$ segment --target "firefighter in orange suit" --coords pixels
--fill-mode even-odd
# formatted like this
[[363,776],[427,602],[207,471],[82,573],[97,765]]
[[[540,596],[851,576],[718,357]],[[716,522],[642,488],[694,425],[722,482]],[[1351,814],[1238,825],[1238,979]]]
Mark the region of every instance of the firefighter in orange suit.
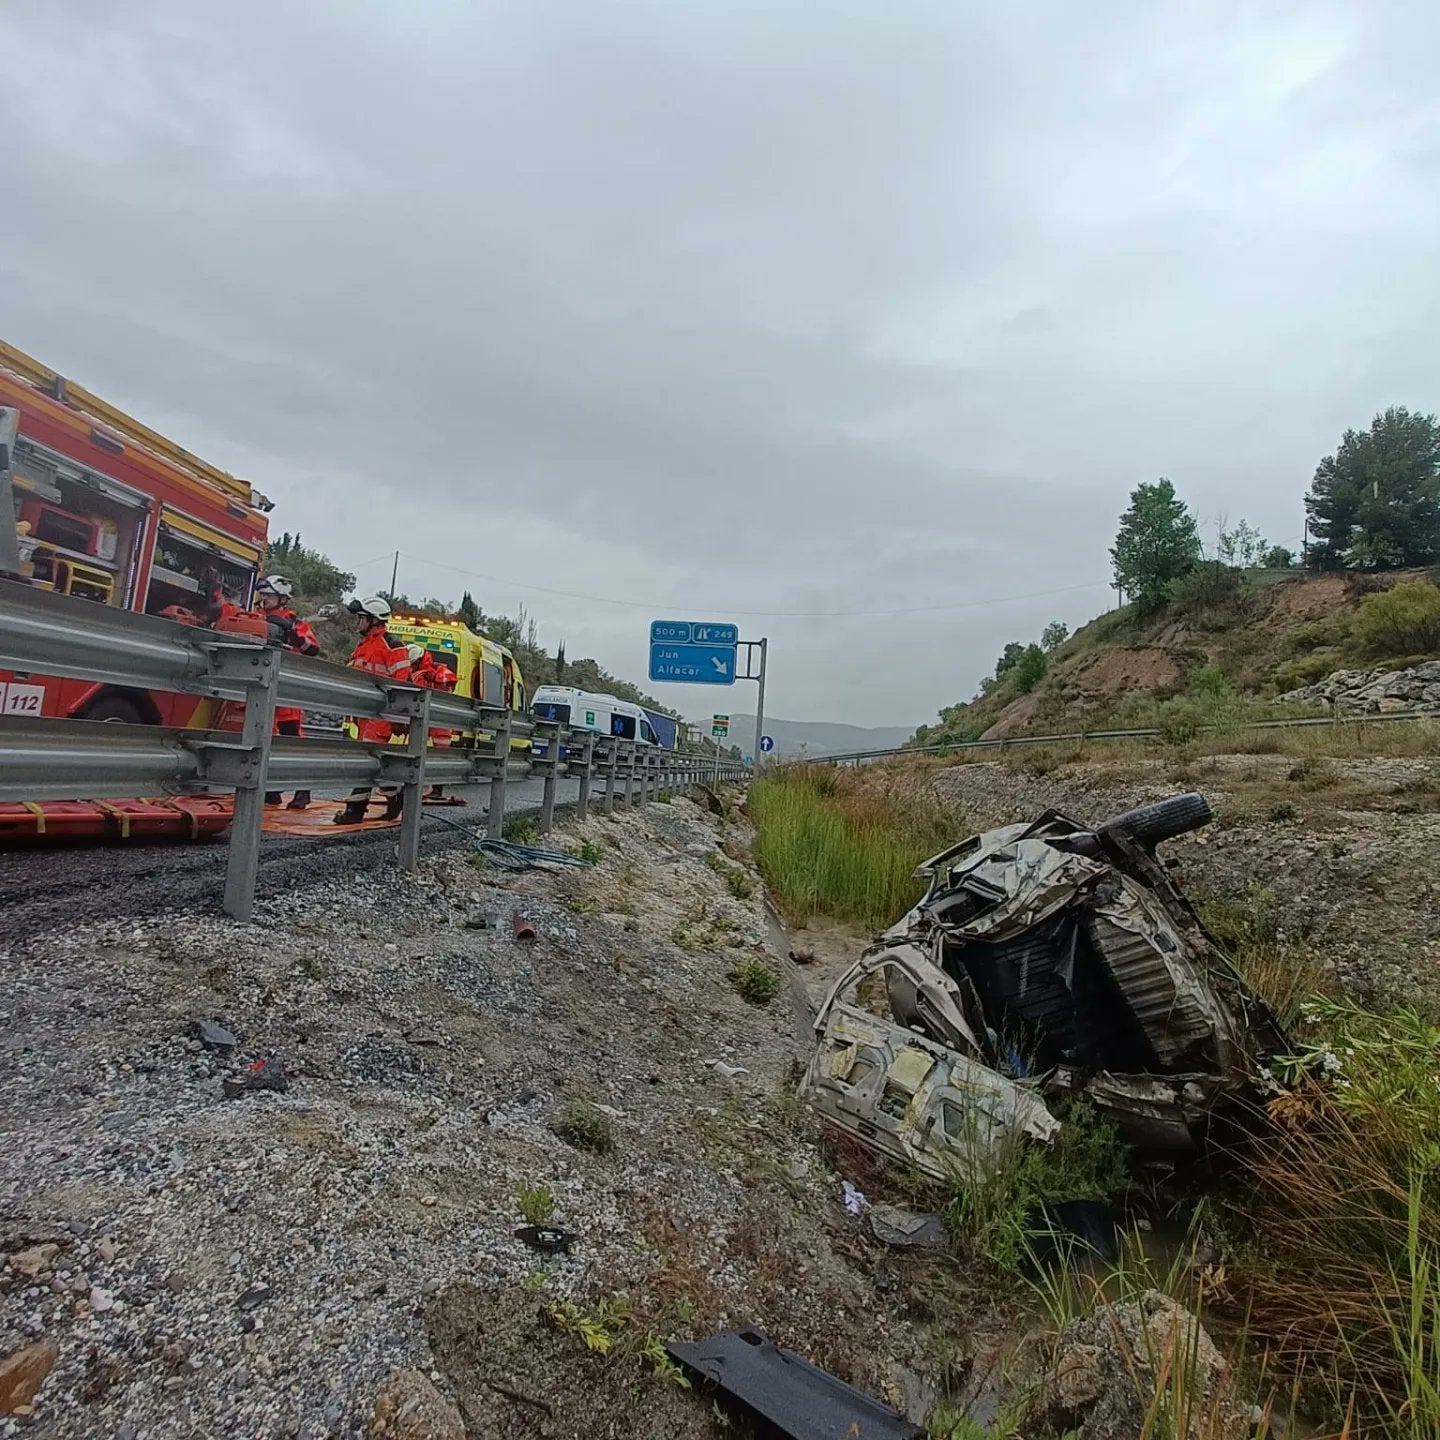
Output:
[[[313,629],[289,607],[288,602],[293,593],[293,586],[284,576],[267,576],[256,588],[257,603],[266,621],[270,641],[299,654],[312,656],[319,654],[320,646]],[[274,717],[273,733],[297,738],[302,735],[303,711],[296,707],[276,706]],[[312,800],[309,790],[299,790],[292,796],[288,809],[304,810]],[[265,804],[279,805],[283,798],[280,792],[266,792]]]
[[[412,683],[446,693],[453,693],[456,677],[455,672],[442,661],[437,662],[431,652],[417,644],[411,644],[407,651],[411,664]],[[432,745],[442,748],[450,746],[453,740],[454,731],[446,728],[432,728],[429,733],[429,740]],[[437,801],[443,799],[443,786],[437,785],[431,788],[426,798]]]
[[[378,595],[349,601],[347,608],[357,619],[360,636],[348,663],[354,668],[367,672],[388,683],[405,684],[410,683],[410,662],[406,649],[385,630],[392,611],[389,604]],[[365,743],[375,745],[387,744],[396,730],[390,721],[378,718],[364,718],[357,721],[358,738]],[[368,786],[353,790],[346,805],[335,817],[335,824],[359,824],[365,819],[370,790]],[[403,803],[403,792],[397,787],[382,786],[381,790],[386,799],[385,819],[399,818]]]

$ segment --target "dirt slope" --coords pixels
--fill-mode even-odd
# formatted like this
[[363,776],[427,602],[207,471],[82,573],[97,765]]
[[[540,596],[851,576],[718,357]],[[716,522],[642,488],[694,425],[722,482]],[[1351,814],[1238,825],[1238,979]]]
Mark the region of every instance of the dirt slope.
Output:
[[[747,833],[682,799],[573,829],[562,839],[601,848],[595,870],[507,876],[447,854],[424,862],[419,877],[353,873],[264,904],[254,925],[171,914],[50,931],[10,947],[0,1044],[0,1253],[0,1363],[23,1345],[54,1341],[59,1354],[22,1432],[39,1440],[72,1436],[317,1436],[366,1434],[381,1380],[400,1369],[431,1375],[474,1436],[710,1436],[717,1433],[709,1401],[657,1376],[637,1352],[643,1338],[698,1339],[723,1326],[757,1326],[874,1395],[917,1400],[957,1356],[937,1351],[929,1322],[942,1313],[973,1333],[991,1313],[957,1266],[909,1268],[841,1209],[839,1182],[790,1089],[791,1067],[806,1043],[801,985],[760,1008],[740,999],[727,975],[738,958],[767,953],[761,899],[731,894],[716,846],[743,847]],[[519,1189],[543,1186],[577,1239],[571,1253],[546,1260],[517,1239]],[[592,1354],[545,1309],[567,1299],[591,1315],[604,1300],[629,1311],[610,1354]],[[602,1154],[574,1147],[551,1129],[569,1098],[601,1105],[614,1145]],[[271,1052],[290,1067],[289,1091],[222,1098],[222,1077]],[[240,1041],[236,1056],[201,1048],[192,1024],[217,1015]],[[513,939],[510,914],[518,908],[538,926],[534,942]],[[20,1434],[21,1420],[0,1418],[0,1435]]]
[[[1166,697],[1182,692],[1195,668],[1217,666],[1236,695],[1266,695],[1320,678],[1321,674],[1355,661],[1339,648],[1366,591],[1406,578],[1435,578],[1434,572],[1415,571],[1382,576],[1301,574],[1257,583],[1211,607],[1194,603],[1169,607],[1147,621],[1135,622],[1123,611],[1108,612],[1080,630],[1052,654],[1048,674],[1030,694],[1018,697],[1004,684],[958,711],[957,723],[982,726],[985,739],[1061,731],[1103,722],[1128,695]],[[1311,671],[1298,676],[1294,667],[1308,665]]]

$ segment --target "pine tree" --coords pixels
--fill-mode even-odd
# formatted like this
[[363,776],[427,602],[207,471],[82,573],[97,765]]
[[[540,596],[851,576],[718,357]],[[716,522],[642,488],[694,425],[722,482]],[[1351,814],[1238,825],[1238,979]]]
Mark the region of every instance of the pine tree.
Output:
[[1320,461],[1305,502],[1313,538],[1307,558],[1311,568],[1421,566],[1440,558],[1440,426],[1433,415],[1419,415],[1403,407],[1392,407],[1374,417],[1368,432],[1346,431],[1336,452]]

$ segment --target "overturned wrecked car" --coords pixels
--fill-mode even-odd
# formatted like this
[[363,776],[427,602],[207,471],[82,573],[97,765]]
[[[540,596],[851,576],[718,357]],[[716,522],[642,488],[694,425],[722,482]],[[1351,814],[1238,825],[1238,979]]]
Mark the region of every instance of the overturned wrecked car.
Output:
[[1080,1095],[1113,1120],[1139,1151],[1175,1155],[1200,1149],[1217,1120],[1252,1108],[1268,1078],[1268,1059],[1287,1048],[1282,1030],[1262,1001],[1247,989],[1155,854],[1157,844],[1208,823],[1213,816],[1203,795],[1187,794],[1087,827],[1051,809],[1035,820],[979,834],[923,862],[916,873],[930,882],[919,904],[875,942],[829,991],[815,1021],[818,1043],[802,1084],[819,1115],[883,1153],[940,1178],[966,1177],[988,1168],[999,1145],[1051,1139],[1060,1126],[1045,1102]]

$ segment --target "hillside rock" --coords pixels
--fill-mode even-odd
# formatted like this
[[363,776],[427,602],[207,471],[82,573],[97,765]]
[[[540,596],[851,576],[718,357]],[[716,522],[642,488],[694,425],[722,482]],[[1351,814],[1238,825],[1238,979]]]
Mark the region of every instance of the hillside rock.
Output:
[[1068,1323],[1060,1333],[1031,1422],[1047,1433],[1072,1433],[1082,1429],[1088,1440],[1129,1440],[1147,1431],[1146,1419],[1169,1408],[1155,1398],[1158,1388],[1184,1398],[1189,1414],[1188,1435],[1239,1439],[1248,1432],[1248,1411],[1231,1396],[1228,1364],[1194,1315],[1160,1292],[1151,1289],[1133,1303],[1120,1304]]
[[1440,713],[1440,661],[1430,661],[1402,670],[1338,670],[1323,680],[1279,696],[1280,701],[1324,705],[1340,714],[1371,714],[1410,710]]

